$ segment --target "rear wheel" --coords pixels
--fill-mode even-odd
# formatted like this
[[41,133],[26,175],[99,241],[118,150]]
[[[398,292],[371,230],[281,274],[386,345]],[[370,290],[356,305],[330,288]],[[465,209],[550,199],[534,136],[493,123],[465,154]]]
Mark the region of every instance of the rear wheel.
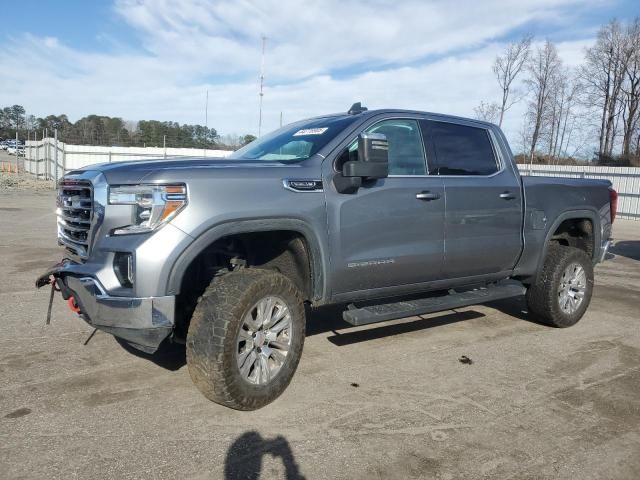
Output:
[[213,281],[203,295],[194,312],[187,336],[187,359],[190,375],[195,384],[206,397],[215,402],[240,410],[251,410],[259,408],[275,400],[288,386],[300,360],[305,334],[305,313],[301,294],[294,284],[285,276],[277,272],[257,269],[246,269],[227,274]]
[[592,294],[594,274],[592,261],[585,252],[579,249],[554,243],[549,246],[542,270],[539,274],[536,283],[530,286],[527,292],[527,303],[530,311],[543,322],[554,327],[568,327],[573,325],[581,319],[589,305]]

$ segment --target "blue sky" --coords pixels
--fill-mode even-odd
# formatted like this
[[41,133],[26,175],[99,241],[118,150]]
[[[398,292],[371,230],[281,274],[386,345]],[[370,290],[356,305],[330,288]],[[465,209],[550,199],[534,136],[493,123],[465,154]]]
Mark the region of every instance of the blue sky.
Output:
[[[370,107],[402,107],[469,115],[480,101],[497,100],[497,89],[490,69],[494,57],[508,42],[528,31],[540,41],[547,37],[556,42],[565,66],[572,69],[582,61],[584,48],[592,44],[598,27],[612,18],[627,20],[640,13],[635,1],[571,0],[469,1],[306,0],[220,1],[189,0],[43,1],[25,0],[3,4],[3,26],[0,36],[0,105],[19,103],[35,115],[67,113],[73,121],[90,113],[119,116],[128,120],[155,119],[204,124],[204,98],[208,89],[210,101],[209,123],[223,133],[252,133],[257,129],[258,79],[261,34],[268,36],[265,73],[265,130],[277,127],[281,110],[286,121],[346,108],[358,99]],[[508,113],[505,129],[511,138],[516,137],[524,106],[517,106]]]

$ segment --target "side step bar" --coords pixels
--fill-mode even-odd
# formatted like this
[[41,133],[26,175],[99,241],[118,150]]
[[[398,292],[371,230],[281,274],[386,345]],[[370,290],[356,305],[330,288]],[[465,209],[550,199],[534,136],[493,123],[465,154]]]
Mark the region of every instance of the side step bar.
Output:
[[522,295],[526,293],[526,288],[518,281],[506,280],[490,286],[457,292],[452,290],[448,295],[423,298],[412,300],[368,306],[359,308],[352,304],[348,305],[347,310],[343,312],[343,319],[352,325],[357,326],[401,318],[447,310],[466,306],[475,305]]

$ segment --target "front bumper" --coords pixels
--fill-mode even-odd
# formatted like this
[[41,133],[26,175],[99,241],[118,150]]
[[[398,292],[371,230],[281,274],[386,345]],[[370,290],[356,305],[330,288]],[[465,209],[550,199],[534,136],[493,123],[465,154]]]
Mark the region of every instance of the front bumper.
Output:
[[136,348],[152,354],[164,339],[171,334],[174,326],[175,296],[145,297],[118,297],[108,295],[97,280],[77,271],[78,265],[68,261],[63,261],[50,269],[36,280],[37,288],[50,283],[53,276],[65,299],[73,297],[84,320],[92,326],[122,339]]

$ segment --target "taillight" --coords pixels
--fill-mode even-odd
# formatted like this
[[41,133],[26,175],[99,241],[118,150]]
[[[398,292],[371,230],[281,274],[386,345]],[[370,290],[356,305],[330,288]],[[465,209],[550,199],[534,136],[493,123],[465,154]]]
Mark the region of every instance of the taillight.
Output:
[[611,188],[610,189],[610,211],[611,223],[613,223],[616,217],[617,212],[618,200],[618,194],[615,189]]

